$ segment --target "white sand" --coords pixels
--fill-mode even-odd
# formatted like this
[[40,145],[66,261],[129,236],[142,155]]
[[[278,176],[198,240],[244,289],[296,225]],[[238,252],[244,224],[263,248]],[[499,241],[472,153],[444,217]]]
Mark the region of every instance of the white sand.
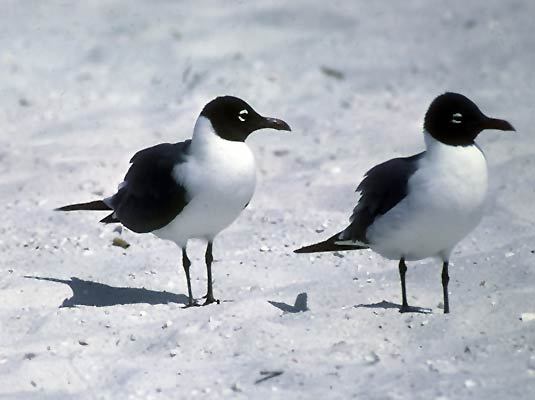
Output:
[[[396,399],[533,399],[535,395],[535,321],[520,317],[535,312],[535,140],[534,127],[535,1],[405,1],[401,2],[335,1],[291,1],[130,2],[114,0],[94,2],[2,0],[0,9],[0,201],[4,210],[0,227],[0,398],[11,399]],[[400,301],[397,265],[369,252],[314,256],[292,254],[293,248],[322,239],[344,227],[355,201],[354,190],[367,168],[394,156],[414,154],[422,149],[421,122],[429,101],[444,90],[460,91],[475,100],[487,114],[508,119],[517,129],[517,135],[486,131],[478,140],[487,154],[491,175],[491,197],[483,224],[457,247],[450,272],[452,314],[444,316],[438,306],[441,301],[440,266],[434,259],[410,264],[407,279],[410,304],[434,308],[431,315],[401,315],[396,308],[370,308],[357,305]],[[181,309],[186,286],[176,246],[153,237],[124,231],[121,237],[132,244],[127,250],[111,246],[115,227],[99,225],[100,213],[59,214],[51,210],[58,206],[110,194],[125,174],[131,154],[157,142],[187,139],[202,105],[219,94],[235,94],[249,101],[260,113],[288,120],[294,133],[258,132],[249,142],[257,155],[260,179],[255,197],[247,211],[215,242],[215,296],[228,301],[205,308]],[[204,295],[206,282],[202,245],[194,243],[190,249],[195,296]],[[270,302],[293,304],[298,294],[307,293],[309,312],[285,313]],[[260,383],[263,371],[283,373]]]

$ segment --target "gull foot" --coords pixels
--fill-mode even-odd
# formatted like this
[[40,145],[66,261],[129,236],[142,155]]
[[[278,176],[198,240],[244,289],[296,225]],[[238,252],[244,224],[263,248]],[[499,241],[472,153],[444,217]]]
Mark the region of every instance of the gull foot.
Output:
[[214,303],[220,304],[220,300],[216,299],[212,296],[206,296],[206,300],[203,304],[203,306],[205,306]]
[[400,313],[414,313],[431,314],[432,312],[432,310],[428,308],[417,307],[405,305],[405,306],[402,305],[399,310]]

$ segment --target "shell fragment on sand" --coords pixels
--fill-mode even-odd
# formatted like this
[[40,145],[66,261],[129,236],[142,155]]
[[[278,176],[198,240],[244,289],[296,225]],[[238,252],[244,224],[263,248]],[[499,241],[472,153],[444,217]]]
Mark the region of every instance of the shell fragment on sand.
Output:
[[520,321],[521,320],[525,322],[530,321],[535,321],[535,313],[522,313],[520,317]]

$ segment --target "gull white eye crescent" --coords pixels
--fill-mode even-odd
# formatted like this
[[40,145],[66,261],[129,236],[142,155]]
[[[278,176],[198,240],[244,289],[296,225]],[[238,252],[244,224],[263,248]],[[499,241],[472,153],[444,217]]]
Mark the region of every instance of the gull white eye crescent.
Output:
[[460,124],[461,123],[462,115],[461,113],[454,113],[452,117],[452,118],[451,122],[456,124]]
[[244,116],[248,114],[248,110],[244,109],[239,112],[239,114],[238,119],[243,122],[245,122],[245,118]]

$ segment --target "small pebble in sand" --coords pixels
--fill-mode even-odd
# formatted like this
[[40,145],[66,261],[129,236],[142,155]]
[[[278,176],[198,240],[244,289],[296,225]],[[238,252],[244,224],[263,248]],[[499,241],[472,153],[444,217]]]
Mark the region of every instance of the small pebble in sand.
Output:
[[474,380],[468,379],[464,382],[465,387],[471,389],[469,388],[473,388],[478,385],[477,384]]
[[235,383],[231,386],[231,390],[235,392],[242,392],[243,390],[241,386],[237,381],[236,383]]
[[374,352],[372,351],[364,357],[365,362],[369,365],[373,365],[379,362],[380,360],[379,356]]
[[119,237],[115,237],[112,242],[112,245],[115,246],[120,247],[124,249],[126,249],[131,246],[130,245],[130,244],[123,239]]
[[172,324],[172,321],[169,320],[167,321],[162,325],[162,329],[166,329],[171,326],[172,326],[173,322]]

